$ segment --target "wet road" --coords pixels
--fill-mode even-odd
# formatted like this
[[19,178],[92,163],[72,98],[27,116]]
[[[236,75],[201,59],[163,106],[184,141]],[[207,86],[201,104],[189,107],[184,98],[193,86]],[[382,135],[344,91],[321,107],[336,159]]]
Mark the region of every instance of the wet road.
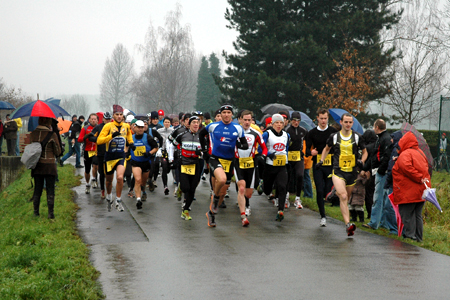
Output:
[[205,213],[208,208],[209,188],[206,182],[200,183],[192,209],[192,222],[180,219],[181,205],[172,195],[174,186],[170,185],[171,192],[169,196],[164,196],[160,177],[157,188],[148,198],[141,211],[137,211],[134,200],[124,195],[125,212],[113,210],[107,213],[106,203],[100,199],[100,189],[93,189],[90,195],[84,194],[84,184],[74,189],[77,193],[76,203],[80,206],[77,223],[80,235],[91,250],[91,262],[101,273],[99,280],[108,299],[272,299],[276,298],[301,299],[448,299],[450,291],[450,257],[432,252],[409,244],[357,230],[354,237],[347,238],[343,223],[329,218],[327,228],[319,228],[319,215],[309,210],[290,209],[281,223],[275,222],[276,210],[263,196],[254,195],[251,201],[252,212],[249,228],[241,227],[239,212],[235,204],[236,194],[232,189],[226,210],[221,208],[216,218],[217,228],[208,228]]

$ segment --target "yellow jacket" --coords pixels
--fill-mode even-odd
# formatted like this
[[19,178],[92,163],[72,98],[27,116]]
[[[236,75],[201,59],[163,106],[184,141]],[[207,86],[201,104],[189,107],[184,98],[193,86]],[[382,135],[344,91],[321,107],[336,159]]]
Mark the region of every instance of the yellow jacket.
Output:
[[16,121],[18,128],[18,129],[22,128],[23,125],[22,122],[21,118],[17,118],[13,120]]
[[115,121],[113,121],[113,122],[105,124],[97,139],[97,144],[99,145],[103,144],[107,144],[107,151],[108,149],[108,143],[113,139],[112,135],[113,133],[118,131],[118,126],[121,127],[120,131],[120,135],[126,138],[128,144],[133,144],[132,132],[131,131],[129,124],[128,124],[124,122],[120,123],[120,124]]

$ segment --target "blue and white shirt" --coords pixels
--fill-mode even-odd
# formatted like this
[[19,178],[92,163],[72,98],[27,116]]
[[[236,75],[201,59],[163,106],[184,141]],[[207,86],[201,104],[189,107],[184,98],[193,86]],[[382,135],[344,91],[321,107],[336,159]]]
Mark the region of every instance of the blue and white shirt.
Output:
[[221,121],[215,122],[208,125],[205,128],[209,134],[210,140],[211,155],[217,157],[232,160],[235,156],[235,148],[237,140],[244,137],[244,130],[241,125],[234,123],[225,124]]

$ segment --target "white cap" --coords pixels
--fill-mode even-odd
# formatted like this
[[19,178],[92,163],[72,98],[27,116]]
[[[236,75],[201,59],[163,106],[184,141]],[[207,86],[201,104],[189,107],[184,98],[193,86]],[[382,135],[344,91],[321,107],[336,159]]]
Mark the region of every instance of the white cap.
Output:
[[144,127],[145,124],[144,123],[142,120],[139,120],[135,122],[135,126],[142,127]]
[[126,121],[127,123],[131,123],[131,122],[134,118],[134,116],[133,115],[129,115],[126,117]]
[[123,115],[127,116],[129,114],[130,110],[129,110],[125,108],[124,107],[123,114]]
[[274,114],[272,117],[272,124],[276,122],[276,121],[280,121],[284,123],[284,119],[282,115],[280,114]]

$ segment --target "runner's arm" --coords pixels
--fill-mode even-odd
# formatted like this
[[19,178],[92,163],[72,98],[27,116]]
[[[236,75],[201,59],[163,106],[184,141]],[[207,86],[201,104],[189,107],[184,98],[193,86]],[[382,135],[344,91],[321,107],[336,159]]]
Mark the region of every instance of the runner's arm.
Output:
[[82,143],[83,141],[84,143],[84,139],[83,139],[85,135],[86,129],[85,131],[85,127],[84,126],[81,130],[80,134],[78,138],[78,142]]
[[103,144],[105,144],[112,140],[112,135],[110,132],[110,124],[112,124],[113,123],[109,123],[105,125],[104,126],[97,139],[97,143],[98,145]]
[[149,135],[147,135],[147,139],[148,143],[152,148],[150,152],[149,151],[150,155],[154,155],[158,150],[159,149],[158,144],[154,139],[154,138]]
[[205,137],[209,134],[205,126],[200,130],[199,134],[199,138],[201,145],[202,150],[204,151],[208,149],[208,145],[206,145],[206,141]]

